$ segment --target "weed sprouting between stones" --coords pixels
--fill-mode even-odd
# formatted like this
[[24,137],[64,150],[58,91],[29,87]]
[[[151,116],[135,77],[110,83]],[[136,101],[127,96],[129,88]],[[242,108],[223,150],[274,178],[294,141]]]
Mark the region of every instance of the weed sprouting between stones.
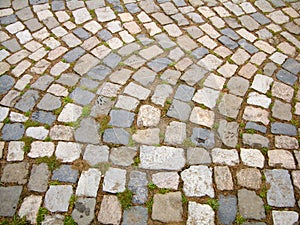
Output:
[[54,171],[56,169],[60,167],[61,163],[61,161],[57,160],[55,156],[54,155],[50,157],[47,157],[37,158],[36,162],[39,164],[41,163],[45,163],[47,164],[50,171]]
[[117,193],[117,196],[121,205],[122,209],[125,210],[131,208],[132,204],[132,200],[133,192],[128,189],[127,189],[123,192]]
[[37,225],[41,225],[44,220],[46,215],[48,215],[49,212],[46,208],[40,207],[38,211],[36,222],[37,222]]

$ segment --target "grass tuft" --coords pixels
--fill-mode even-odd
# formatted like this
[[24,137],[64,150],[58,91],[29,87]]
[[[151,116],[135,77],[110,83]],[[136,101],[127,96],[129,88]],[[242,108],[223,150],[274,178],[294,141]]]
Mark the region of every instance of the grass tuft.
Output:
[[132,198],[133,194],[131,190],[126,189],[124,192],[118,193],[117,192],[117,196],[120,202],[122,209],[125,210],[131,208],[132,204]]

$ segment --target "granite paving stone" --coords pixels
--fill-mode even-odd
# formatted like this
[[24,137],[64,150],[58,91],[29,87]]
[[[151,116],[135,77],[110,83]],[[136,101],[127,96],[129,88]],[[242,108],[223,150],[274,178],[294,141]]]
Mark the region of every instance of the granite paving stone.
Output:
[[258,197],[254,191],[250,191],[246,189],[242,189],[238,191],[238,205],[239,211],[244,218],[250,219],[254,219],[258,220],[262,219],[266,217],[265,212],[265,210],[263,206],[263,201],[259,196]]
[[113,167],[109,168],[104,177],[103,186],[103,191],[107,192],[112,193],[122,192],[125,191],[126,174],[126,170],[121,169],[117,168],[111,168]]
[[152,181],[157,187],[162,188],[166,188],[176,190],[178,189],[179,181],[179,175],[175,172],[158,172],[160,173],[153,174],[152,177]]
[[168,193],[163,195],[161,194],[155,194],[153,200],[152,215],[152,219],[167,223],[168,222],[179,222],[183,220],[182,215],[182,211],[183,211],[182,207],[181,194],[180,192],[171,192],[173,193]]
[[97,201],[93,198],[78,198],[75,203],[73,212],[72,213],[72,217],[76,223],[81,224],[90,224],[92,221],[94,217],[94,213],[96,202]]
[[196,223],[201,224],[213,225],[214,223],[215,212],[214,211],[211,207],[206,204],[202,204],[194,202],[195,201],[190,201],[188,204],[188,215],[187,224],[191,225],[196,222]]
[[181,177],[184,183],[183,186],[183,190],[186,196],[195,197],[208,196],[212,198],[213,198],[215,194],[212,185],[212,169],[206,166],[199,165],[201,166],[192,166],[188,169],[184,170],[181,174]]
[[130,176],[128,184],[128,189],[132,191],[133,193],[132,202],[135,204],[143,204],[147,201],[148,197],[148,190],[147,186],[148,182],[146,175],[146,173],[138,171],[132,171],[130,174]]
[[138,225],[146,225],[147,223],[148,212],[147,208],[140,206],[135,206],[131,208],[130,209],[124,210],[123,216],[123,220],[121,224],[124,225],[128,225],[134,223]]
[[219,198],[219,202],[220,206],[219,206],[217,214],[219,218],[219,221],[223,224],[232,224],[235,220],[237,212],[237,200],[236,196],[229,195],[229,196],[220,195]]
[[288,171],[287,170],[279,169],[274,169],[272,170],[267,170],[264,172],[266,177],[266,181],[270,183],[270,187],[267,193],[267,201],[269,205],[279,207],[294,207],[295,203],[294,191],[293,190],[290,175]]
[[51,185],[46,193],[45,198],[45,206],[49,211],[54,212],[65,212],[68,210],[69,202],[70,199],[73,192],[72,187],[71,185]]
[[0,187],[0,191],[1,195],[0,196],[1,201],[0,215],[4,217],[12,217],[15,213],[16,212],[19,199],[20,196],[22,191],[22,186],[10,186],[8,187]]
[[98,169],[94,168],[91,168],[86,171],[84,171],[82,172],[78,182],[78,185],[76,190],[76,194],[77,196],[96,197],[99,186],[99,185],[101,178],[101,173]]
[[25,198],[19,210],[18,214],[20,217],[24,217],[25,216],[27,220],[28,220],[32,223],[35,223],[36,221],[39,208],[42,202],[42,198],[43,197],[39,196],[32,195]]
[[122,211],[120,203],[117,197],[113,195],[104,195],[103,199],[101,203],[100,211],[98,215],[98,221],[105,224],[113,224],[115,225],[120,224],[121,221]]
[[[185,162],[185,158],[183,149],[181,148],[177,148],[164,146],[160,147],[148,146],[144,145],[140,147],[140,157],[141,163],[138,167],[145,169],[150,169],[155,170],[159,169],[174,170],[178,170],[182,168]],[[160,155],[164,155],[164,157],[160,157]]]
[[268,164],[273,167],[277,166],[288,169],[296,169],[296,167],[294,159],[292,153],[287,150],[271,150],[269,151],[268,152],[268,157],[269,159]]
[[43,163],[39,165],[33,165],[32,169],[31,170],[31,174],[28,183],[28,189],[32,191],[41,192],[45,192],[47,189],[48,180],[50,175],[50,171],[48,170],[48,166],[44,163]]
[[78,179],[78,170],[72,169],[70,165],[61,165],[60,168],[57,169],[53,171],[53,174],[51,178],[53,180],[57,180],[61,182],[66,182],[75,183]]

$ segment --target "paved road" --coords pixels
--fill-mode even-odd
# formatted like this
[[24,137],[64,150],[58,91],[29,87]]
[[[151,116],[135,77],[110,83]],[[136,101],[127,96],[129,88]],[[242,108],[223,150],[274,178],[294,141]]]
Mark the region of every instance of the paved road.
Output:
[[189,0],[123,0],[87,0],[83,1],[43,0],[0,0],[0,7],[0,203],[0,220],[5,224],[70,224],[153,224],[203,224],[294,225],[299,221],[300,175],[299,129],[300,115],[299,75],[300,71],[300,2],[296,0]]

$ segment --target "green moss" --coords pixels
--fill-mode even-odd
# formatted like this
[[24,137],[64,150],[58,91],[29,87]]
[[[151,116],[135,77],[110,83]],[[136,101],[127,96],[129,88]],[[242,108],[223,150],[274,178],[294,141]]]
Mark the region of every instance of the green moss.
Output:
[[48,215],[49,212],[46,208],[40,207],[38,211],[36,222],[37,222],[37,225],[41,225],[44,220],[46,215]]
[[151,198],[146,202],[146,206],[147,208],[149,213],[153,212],[152,211],[153,203],[153,198]]
[[125,210],[131,208],[132,204],[132,198],[133,194],[130,190],[126,189],[124,192],[118,193],[117,192],[117,196],[120,202],[122,209]]
[[206,203],[210,206],[212,206],[210,207],[214,210],[217,210],[220,204],[219,203],[217,199],[215,199],[209,198]]
[[25,128],[32,127],[37,127],[41,125],[39,122],[30,120],[27,120],[24,124]]
[[236,221],[235,219],[236,224],[242,224],[246,222],[247,220],[244,218],[239,214],[236,216]]
[[147,185],[149,190],[153,190],[158,189],[157,185],[153,184],[155,183],[149,182],[148,185]]
[[184,148],[195,147],[196,147],[196,144],[192,142],[190,138],[186,138],[183,142],[182,144]]
[[63,103],[65,104],[69,103],[73,103],[73,99],[68,96],[67,96],[63,98]]
[[96,119],[96,120],[100,125],[100,135],[102,135],[106,129],[110,128],[113,126],[109,125],[110,120],[110,116],[106,115],[100,115],[102,116],[98,116]]
[[161,194],[165,194],[170,192],[170,189],[164,188],[159,188],[158,192]]
[[54,185],[52,186],[59,185],[62,183],[57,180],[51,180],[53,181],[49,181],[49,185]]
[[137,157],[134,157],[134,161],[133,165],[137,167],[138,165],[139,167],[140,161],[141,163],[139,156],[135,156]]
[[64,221],[64,225],[77,225],[77,224],[74,220],[70,215],[69,215],[65,217]]
[[182,193],[182,203],[185,204],[189,201],[188,200],[186,196]]
[[265,203],[264,208],[267,213],[271,211],[272,211],[273,207],[267,204],[266,205]]
[[90,106],[84,106],[82,109],[82,116],[85,117],[89,116],[91,112],[91,110]]
[[54,155],[50,157],[46,157],[38,158],[37,157],[36,162],[40,164],[41,163],[45,163],[47,164],[50,171],[54,171],[54,170],[59,168],[61,164],[61,161],[57,160],[55,156]]
[[20,217],[15,215],[12,219],[8,220],[10,219],[5,219],[4,221],[0,222],[0,225],[29,225],[31,224],[27,221],[25,216],[21,218]]

